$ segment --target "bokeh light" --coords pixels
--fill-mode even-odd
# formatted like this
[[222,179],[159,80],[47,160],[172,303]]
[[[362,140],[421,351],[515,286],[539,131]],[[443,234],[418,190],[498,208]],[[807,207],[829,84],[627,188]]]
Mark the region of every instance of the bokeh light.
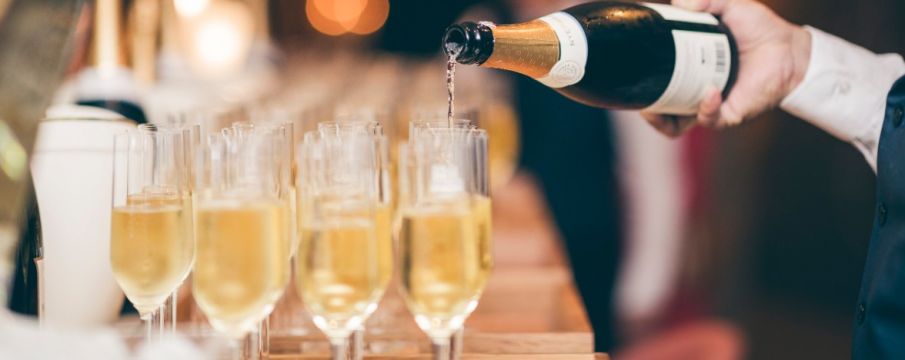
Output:
[[332,36],[336,36],[344,34],[346,31],[340,24],[324,15],[318,10],[315,4],[316,0],[306,0],[306,14],[309,22],[316,30],[324,34]]
[[389,13],[389,0],[368,0],[367,6],[362,14],[359,18],[356,25],[349,30],[354,34],[364,35],[375,32],[381,28],[387,20]]
[[317,31],[330,36],[336,36],[348,33],[363,35],[372,33],[380,29],[386,21],[389,11],[389,0],[306,0],[306,13],[308,20]]
[[187,30],[186,47],[193,70],[200,74],[208,76],[222,76],[239,71],[246,62],[253,38],[254,22],[250,9],[244,3],[233,1],[216,1],[198,15],[191,20],[183,23]]
[[202,13],[209,4],[211,0],[171,0],[175,2],[174,3],[176,11],[180,16],[187,17],[193,17],[198,15]]

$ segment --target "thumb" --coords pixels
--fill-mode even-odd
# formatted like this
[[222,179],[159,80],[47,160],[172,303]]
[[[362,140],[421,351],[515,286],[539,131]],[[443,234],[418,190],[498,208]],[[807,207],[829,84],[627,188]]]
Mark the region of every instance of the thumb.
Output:
[[666,115],[642,112],[641,115],[645,120],[659,132],[671,138],[675,138],[681,135],[689,129],[695,124],[697,119],[689,116],[683,117],[671,115]]

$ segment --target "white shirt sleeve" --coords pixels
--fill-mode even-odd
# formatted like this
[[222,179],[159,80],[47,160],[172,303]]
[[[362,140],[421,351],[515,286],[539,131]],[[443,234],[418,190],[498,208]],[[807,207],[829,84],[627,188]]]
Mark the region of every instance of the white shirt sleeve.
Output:
[[879,55],[815,28],[805,27],[811,35],[811,53],[809,66],[804,79],[781,103],[782,109],[811,123],[838,138],[851,143],[862,152],[872,169],[876,170],[877,150],[885,112],[887,95],[895,81],[905,73],[905,62],[901,56],[896,54]]

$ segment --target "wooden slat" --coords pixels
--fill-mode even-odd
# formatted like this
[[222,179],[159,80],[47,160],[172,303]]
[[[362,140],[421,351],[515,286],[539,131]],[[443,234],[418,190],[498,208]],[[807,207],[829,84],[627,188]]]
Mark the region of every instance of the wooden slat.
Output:
[[[465,353],[462,357],[463,360],[609,360],[609,357],[604,354],[505,354],[473,354]],[[389,360],[393,359],[414,360],[430,360],[433,358],[428,354],[419,354],[415,355],[372,356],[364,356],[368,360]],[[329,359],[329,357],[324,355],[272,355],[269,359],[280,360],[312,360]]]
[[[588,333],[479,333],[467,331],[463,343],[463,352],[468,353],[499,354],[537,354],[584,353],[588,354],[593,352],[593,336]],[[385,348],[384,352],[399,355],[409,355],[421,353],[429,353],[431,348],[429,341],[422,334],[412,334],[408,336],[400,334],[394,335],[370,336],[366,339],[372,348]],[[271,352],[279,354],[289,354],[303,352],[327,354],[329,347],[327,341],[321,337],[304,337],[276,336],[271,338]]]

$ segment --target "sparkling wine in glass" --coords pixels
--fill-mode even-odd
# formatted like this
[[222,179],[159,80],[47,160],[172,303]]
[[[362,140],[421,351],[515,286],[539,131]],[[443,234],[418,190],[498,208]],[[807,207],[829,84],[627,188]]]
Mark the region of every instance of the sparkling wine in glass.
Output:
[[375,310],[388,282],[386,272],[392,262],[391,255],[381,243],[377,232],[379,212],[379,170],[374,134],[366,128],[346,131],[317,131],[306,134],[299,156],[300,177],[299,181],[301,241],[296,261],[297,287],[305,304],[314,317],[314,322],[330,340],[333,359],[346,359],[349,336],[362,327],[366,319]]
[[147,325],[147,338],[151,337],[152,330],[159,325],[161,308],[167,298],[185,279],[191,270],[194,259],[194,245],[191,232],[192,226],[191,200],[188,189],[188,175],[185,154],[185,146],[181,132],[165,130],[149,126],[115,136],[114,172],[111,235],[111,265],[114,277]]
[[492,267],[492,252],[489,187],[487,177],[486,132],[469,127],[449,128],[430,127],[411,132],[409,142],[401,156],[401,224],[399,235],[401,282],[405,300],[417,323],[433,342],[435,359],[450,359],[450,338],[461,330],[465,320],[477,306]]

